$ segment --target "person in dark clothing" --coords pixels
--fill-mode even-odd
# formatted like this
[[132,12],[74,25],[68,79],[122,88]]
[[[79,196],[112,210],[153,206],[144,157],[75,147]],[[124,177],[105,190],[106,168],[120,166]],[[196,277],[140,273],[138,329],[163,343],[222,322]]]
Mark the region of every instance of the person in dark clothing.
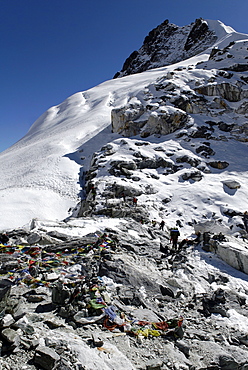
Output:
[[164,230],[165,223],[163,219],[160,224],[160,230],[164,231],[162,230]]
[[176,228],[175,228],[171,230],[170,233],[170,241],[172,241],[172,246],[174,249],[178,249],[177,248],[178,237],[180,236],[180,233],[178,229]]
[[96,190],[94,186],[93,185],[91,189],[92,199],[95,200],[96,196]]
[[137,198],[135,197],[133,197],[133,205],[136,206],[137,206]]
[[197,243],[197,244],[201,242],[203,240],[202,237],[203,239],[201,232],[197,232],[196,235],[195,243]]
[[187,238],[185,239],[184,239],[179,243],[178,248],[179,251],[183,249],[184,247],[184,249],[192,245],[193,243],[193,241],[192,240],[188,240]]
[[2,233],[4,234],[0,234],[0,243],[5,244],[9,241],[9,238],[6,233]]
[[246,210],[243,215],[243,220],[246,232],[248,232],[248,213]]
[[204,232],[203,235],[203,244],[204,250],[209,251],[210,251],[210,239],[211,237],[209,232]]

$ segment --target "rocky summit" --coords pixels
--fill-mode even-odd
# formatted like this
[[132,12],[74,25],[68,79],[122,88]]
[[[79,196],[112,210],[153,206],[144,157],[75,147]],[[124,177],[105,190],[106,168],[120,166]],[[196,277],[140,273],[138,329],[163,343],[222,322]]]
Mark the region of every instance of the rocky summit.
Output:
[[115,74],[114,78],[121,77],[132,74],[142,72],[149,69],[156,68],[179,62],[179,61],[187,59],[203,51],[214,44],[217,38],[213,31],[209,27],[206,21],[200,18],[191,24],[187,26],[180,27],[166,20],[160,25],[153,29],[145,38],[142,47],[137,51],[132,52],[130,56],[126,60],[121,71]]
[[248,252],[247,127],[248,103],[248,37],[217,21],[198,19],[189,26],[179,27],[166,21],[149,33],[140,49],[129,57],[117,77],[85,92],[79,92],[46,112],[34,123],[25,137],[0,155],[1,224],[0,247],[0,363],[3,370],[39,369],[58,370],[247,370],[248,366]]

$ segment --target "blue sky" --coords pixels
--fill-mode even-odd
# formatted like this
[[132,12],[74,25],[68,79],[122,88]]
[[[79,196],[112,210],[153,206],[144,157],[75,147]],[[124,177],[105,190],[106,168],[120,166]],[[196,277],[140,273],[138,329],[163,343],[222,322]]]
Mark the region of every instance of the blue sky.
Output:
[[167,19],[172,23],[182,26],[189,24],[199,17],[207,19],[217,19],[232,27],[239,32],[248,33],[247,15],[248,11],[248,2],[244,0],[210,0],[206,1],[192,0],[127,0],[123,1],[105,0],[0,0],[0,126],[1,130],[0,141],[0,151],[6,149],[24,136],[34,121],[51,106],[59,104],[69,96],[79,91],[86,90],[102,82],[112,78],[115,73],[122,68],[123,63],[133,50],[138,50],[149,31]]

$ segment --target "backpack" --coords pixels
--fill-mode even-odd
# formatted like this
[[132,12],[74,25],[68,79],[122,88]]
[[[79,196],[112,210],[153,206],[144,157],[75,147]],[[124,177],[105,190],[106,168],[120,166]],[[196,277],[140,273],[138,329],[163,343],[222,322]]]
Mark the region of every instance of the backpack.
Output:
[[171,230],[170,234],[171,238],[175,238],[179,236],[180,235],[179,230],[175,229],[174,229],[172,230]]

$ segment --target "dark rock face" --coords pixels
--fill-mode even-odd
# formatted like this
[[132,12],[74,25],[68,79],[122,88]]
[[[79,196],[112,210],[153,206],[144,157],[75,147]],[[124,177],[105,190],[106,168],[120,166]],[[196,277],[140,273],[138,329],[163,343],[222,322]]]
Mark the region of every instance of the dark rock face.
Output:
[[190,32],[184,47],[186,51],[190,50],[199,40],[202,40],[208,36],[209,32],[209,30],[207,24],[202,21],[202,19],[197,19],[194,24]]
[[180,27],[170,23],[167,19],[160,25],[155,28],[145,37],[143,45],[138,51],[134,51],[126,60],[121,71],[116,73],[115,78],[142,72],[146,70],[172,64],[184,60],[197,54],[213,44],[217,37],[210,31],[206,22],[200,18],[188,26]]

